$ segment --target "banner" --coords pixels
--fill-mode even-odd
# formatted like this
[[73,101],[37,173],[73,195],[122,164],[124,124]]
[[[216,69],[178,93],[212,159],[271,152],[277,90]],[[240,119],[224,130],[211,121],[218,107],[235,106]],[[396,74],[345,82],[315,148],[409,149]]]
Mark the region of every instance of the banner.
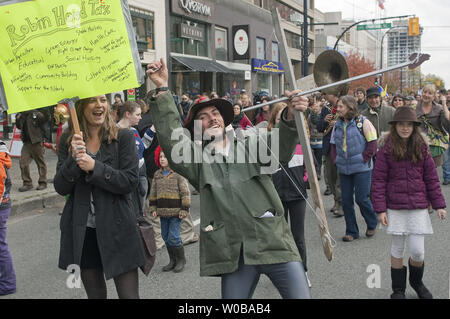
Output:
[[139,58],[136,58],[137,50],[132,50],[136,45],[126,1],[114,0],[35,0],[0,7],[0,37],[2,41],[2,50],[0,50],[0,72],[8,105],[8,112],[13,113],[53,105],[62,99],[77,96],[84,98],[118,91],[139,86],[143,79]]

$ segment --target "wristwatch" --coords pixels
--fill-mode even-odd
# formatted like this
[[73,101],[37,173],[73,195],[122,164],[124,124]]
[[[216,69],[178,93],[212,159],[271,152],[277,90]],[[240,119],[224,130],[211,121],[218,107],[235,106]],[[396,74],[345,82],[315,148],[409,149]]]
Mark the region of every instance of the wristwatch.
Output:
[[148,92],[147,97],[149,99],[153,101],[160,92],[170,91],[168,87],[160,87],[158,88],[157,88]]

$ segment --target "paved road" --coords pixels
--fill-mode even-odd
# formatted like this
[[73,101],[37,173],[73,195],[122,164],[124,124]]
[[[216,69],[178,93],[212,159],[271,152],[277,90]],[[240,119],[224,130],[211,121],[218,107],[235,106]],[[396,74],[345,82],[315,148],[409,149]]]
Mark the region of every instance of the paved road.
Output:
[[[340,240],[345,231],[344,218],[333,218],[328,212],[328,221],[332,236],[337,240],[333,260],[328,262],[323,253],[315,217],[309,209],[306,220],[306,235],[308,254],[309,275],[313,286],[311,292],[313,298],[324,298],[328,299],[341,298],[366,298],[373,299],[388,298],[390,294],[390,266],[389,262],[391,238],[380,228],[374,238],[368,239],[364,237],[365,228],[363,219],[358,212],[358,223],[360,227],[361,238],[351,243],[345,243]],[[10,218],[8,225],[8,239],[16,270],[18,285],[18,290],[16,294],[0,298],[87,298],[83,289],[70,289],[66,287],[67,273],[57,268],[59,244],[59,212],[62,208],[61,204],[44,210],[36,210]],[[182,274],[164,273],[160,269],[169,261],[165,248],[158,250],[156,264],[148,278],[140,274],[140,293],[142,298],[157,298],[201,299],[220,298],[220,279],[213,277],[199,277],[198,243],[185,246],[188,262],[185,270]],[[450,268],[448,244],[450,240],[449,221],[440,221],[434,212],[431,217],[435,234],[426,238],[426,268],[424,281],[436,298],[449,298],[449,272]],[[266,277],[262,277],[253,298],[280,298],[279,294]],[[370,274],[367,270],[368,265],[378,265],[380,272],[380,288],[368,288],[366,282]],[[192,209],[193,219],[197,220],[199,216],[199,205],[198,196],[193,196],[193,205]],[[118,298],[112,281],[108,281],[109,298]],[[450,186],[442,186],[448,204],[450,202]],[[330,196],[324,196],[325,207],[330,208],[333,204]],[[407,292],[407,298],[417,298],[409,286]],[[324,186],[321,181],[322,191]]]

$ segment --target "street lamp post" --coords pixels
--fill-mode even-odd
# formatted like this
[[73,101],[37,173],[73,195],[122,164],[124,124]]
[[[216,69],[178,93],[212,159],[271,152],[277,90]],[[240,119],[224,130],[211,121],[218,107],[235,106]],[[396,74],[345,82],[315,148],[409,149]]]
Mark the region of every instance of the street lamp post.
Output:
[[[303,41],[302,50],[302,72],[303,76],[307,76],[309,75],[308,68],[309,67],[308,62],[309,57],[308,34],[308,27],[314,25],[336,25],[340,24],[338,22],[318,23],[308,23],[307,20],[307,15],[302,23],[297,21],[295,23],[302,28],[302,37]],[[308,0],[304,0],[305,2]]]
[[371,22],[373,23],[376,21],[404,18],[414,16],[412,15],[404,15],[406,16],[401,16],[389,17],[373,19],[362,20],[354,23],[345,29],[338,38],[334,46],[333,50],[337,50],[338,43],[345,33],[353,27],[361,23],[367,22]]

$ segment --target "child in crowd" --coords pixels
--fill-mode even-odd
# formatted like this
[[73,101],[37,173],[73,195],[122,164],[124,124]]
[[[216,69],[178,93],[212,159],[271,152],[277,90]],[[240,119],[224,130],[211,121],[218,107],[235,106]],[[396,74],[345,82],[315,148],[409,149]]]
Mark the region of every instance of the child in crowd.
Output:
[[190,203],[190,193],[188,184],[185,178],[171,170],[166,156],[159,145],[155,152],[155,162],[160,169],[154,174],[150,191],[150,211],[154,218],[160,216],[161,226],[161,234],[166,245],[170,260],[168,265],[164,266],[162,271],[168,271],[181,272],[184,268],[186,262],[183,245],[180,234],[180,227],[182,219],[186,217],[189,211]]
[[438,175],[425,136],[419,132],[421,123],[417,118],[416,112],[413,108],[405,106],[397,109],[392,120],[390,132],[383,134],[379,141],[379,146],[372,179],[372,200],[374,209],[381,224],[387,227],[387,233],[392,235],[391,261],[392,299],[405,299],[407,268],[402,264],[406,238],[408,238],[411,257],[409,261],[409,283],[421,299],[431,299],[432,295],[422,282],[424,270],[424,235],[433,233],[431,222],[427,209],[430,202],[441,220],[446,218],[446,203],[441,191]]
[[9,168],[11,168],[12,162],[8,152],[7,147],[3,141],[0,141],[0,220],[0,296],[15,293],[16,291],[16,280],[15,273],[11,256],[6,239],[6,223],[10,214],[11,204],[10,196],[11,184],[11,180],[8,171]]

